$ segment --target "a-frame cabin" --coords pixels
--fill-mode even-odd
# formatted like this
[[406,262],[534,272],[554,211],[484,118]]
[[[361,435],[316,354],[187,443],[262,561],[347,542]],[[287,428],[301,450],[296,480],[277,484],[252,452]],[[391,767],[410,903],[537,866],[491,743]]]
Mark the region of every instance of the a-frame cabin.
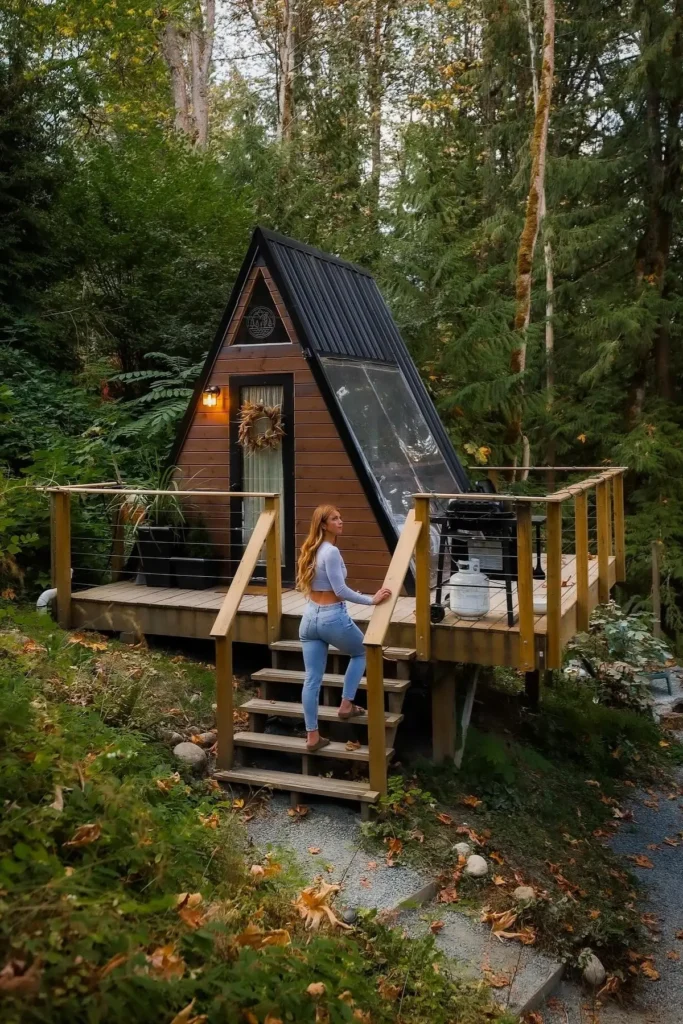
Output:
[[[193,489],[282,492],[283,584],[294,584],[296,554],[306,534],[313,509],[322,502],[338,505],[345,520],[344,555],[353,587],[371,593],[381,585],[415,491],[456,492],[469,489],[467,479],[430,398],[374,280],[366,270],[263,228],[256,229],[170,458]],[[241,411],[247,401],[281,409],[283,434],[277,448],[247,452],[238,441]],[[235,499],[230,506],[230,564],[237,565],[258,513],[258,499]],[[207,407],[202,403],[205,393],[216,404]]]
[[[356,799],[366,808],[387,790],[387,772],[414,662],[423,662],[431,694],[433,757],[460,759],[478,674],[471,672],[459,727],[456,723],[454,663],[518,668],[525,672],[529,694],[538,696],[539,672],[560,668],[563,647],[575,632],[586,629],[591,608],[608,599],[612,584],[625,578],[623,467],[553,468],[567,474],[565,487],[550,494],[492,494],[472,488],[375,282],[366,270],[259,227],[254,235],[171,454],[178,489],[161,491],[99,485],[53,488],[54,575],[60,625],[150,635],[213,638],[216,646],[218,753],[216,777],[224,781]],[[312,756],[306,752],[302,718],[299,624],[306,600],[294,588],[296,554],[308,530],[312,511],[321,502],[338,506],[346,522],[342,545],[351,587],[370,594],[386,582],[394,596],[379,607],[349,605],[350,614],[365,632],[367,675],[358,694],[368,713],[342,724],[335,713],[342,681],[342,657],[332,652],[322,690],[321,724],[333,742]],[[70,520],[72,497],[105,500],[104,514],[113,515],[111,555],[96,569],[93,553],[78,551],[86,563],[71,565]],[[243,705],[249,728],[233,730],[232,641],[268,646],[272,665],[253,674],[261,693]],[[474,591],[460,574],[448,579],[458,566],[478,576]],[[142,519],[130,515],[131,501],[146,510]],[[351,761],[368,779],[348,778]],[[481,562],[482,575],[458,560]],[[156,513],[165,508],[173,521],[165,525]]]

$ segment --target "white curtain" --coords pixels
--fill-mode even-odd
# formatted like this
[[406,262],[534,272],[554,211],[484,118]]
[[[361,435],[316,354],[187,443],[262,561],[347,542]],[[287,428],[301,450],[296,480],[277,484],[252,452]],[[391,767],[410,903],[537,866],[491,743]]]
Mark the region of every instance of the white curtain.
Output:
[[[243,454],[244,464],[243,478],[245,491],[279,493],[281,497],[281,515],[284,515],[283,502],[283,489],[284,481],[282,443],[275,449],[265,449]],[[268,406],[283,406],[284,394],[282,386],[251,386],[240,388],[240,402],[262,403]],[[242,541],[245,546],[250,538],[264,504],[264,499],[243,499]],[[283,563],[285,536],[284,522],[281,522],[281,547]],[[256,424],[256,430],[261,426],[264,432],[268,427],[268,423]],[[262,551],[262,562],[265,555]]]

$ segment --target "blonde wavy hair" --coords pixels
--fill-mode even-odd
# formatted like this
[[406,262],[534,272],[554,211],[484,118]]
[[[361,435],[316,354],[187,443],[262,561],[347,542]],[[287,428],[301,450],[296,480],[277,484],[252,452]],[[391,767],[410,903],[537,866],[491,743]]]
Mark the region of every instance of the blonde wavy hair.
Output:
[[315,574],[316,556],[319,548],[325,538],[327,519],[338,510],[334,505],[324,504],[317,507],[313,514],[308,534],[301,548],[298,560],[296,588],[307,596],[311,593],[313,579]]

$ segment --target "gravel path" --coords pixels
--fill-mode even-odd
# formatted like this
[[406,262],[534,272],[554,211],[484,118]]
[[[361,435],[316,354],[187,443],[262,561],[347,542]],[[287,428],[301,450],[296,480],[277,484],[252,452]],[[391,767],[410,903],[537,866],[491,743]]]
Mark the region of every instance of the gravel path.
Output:
[[[644,980],[639,985],[632,1005],[620,1007],[610,1003],[598,1010],[594,1019],[590,998],[575,985],[563,983],[543,1011],[544,1024],[587,1024],[595,1019],[602,1024],[683,1024],[683,941],[675,938],[683,929],[683,797],[669,799],[672,792],[665,790],[655,794],[639,793],[632,805],[635,821],[621,829],[612,842],[614,851],[622,856],[645,854],[653,864],[653,869],[639,868],[629,861],[629,866],[641,881],[646,898],[645,909],[655,915],[658,931],[653,935],[655,966],[661,977],[659,981]],[[683,786],[683,768],[677,772],[678,787]],[[679,843],[676,847],[663,842],[666,837]],[[681,960],[667,958],[669,951],[677,954]],[[657,849],[647,849],[652,844],[656,844]]]

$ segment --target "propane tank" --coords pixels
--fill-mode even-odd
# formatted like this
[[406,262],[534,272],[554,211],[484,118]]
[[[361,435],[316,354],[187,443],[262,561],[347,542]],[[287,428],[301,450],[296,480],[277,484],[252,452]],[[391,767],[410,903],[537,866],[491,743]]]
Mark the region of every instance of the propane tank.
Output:
[[448,591],[450,608],[457,615],[463,618],[470,618],[475,619],[487,614],[490,608],[489,589],[489,580],[487,576],[480,572],[480,561],[476,558],[472,558],[466,561],[458,561],[458,572],[453,574],[450,578]]

